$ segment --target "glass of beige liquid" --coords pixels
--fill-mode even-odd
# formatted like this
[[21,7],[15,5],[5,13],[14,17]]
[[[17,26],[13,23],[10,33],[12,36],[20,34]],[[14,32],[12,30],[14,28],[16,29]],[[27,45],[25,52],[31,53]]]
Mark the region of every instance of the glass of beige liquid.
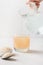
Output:
[[30,46],[30,37],[26,36],[17,36],[15,37],[14,38],[14,49],[21,52],[27,52],[29,50]]

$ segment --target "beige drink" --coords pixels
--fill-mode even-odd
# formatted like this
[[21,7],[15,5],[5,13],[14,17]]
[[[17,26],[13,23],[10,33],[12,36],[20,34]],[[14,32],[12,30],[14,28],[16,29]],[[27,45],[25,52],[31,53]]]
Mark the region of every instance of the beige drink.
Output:
[[14,48],[17,50],[23,51],[27,51],[29,49],[30,45],[30,37],[26,36],[16,36],[14,39]]

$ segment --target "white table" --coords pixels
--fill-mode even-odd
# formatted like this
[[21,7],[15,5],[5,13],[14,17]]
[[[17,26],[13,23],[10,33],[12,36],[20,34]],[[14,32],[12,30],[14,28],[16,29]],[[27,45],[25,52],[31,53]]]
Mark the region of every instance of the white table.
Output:
[[37,53],[32,52],[34,53],[22,53],[16,52],[17,56],[11,58],[13,59],[9,60],[4,60],[0,59],[0,65],[43,65],[43,54],[39,54],[36,52]]
[[[31,44],[32,48],[31,46],[32,51],[31,49],[28,53],[22,53],[14,51],[15,54],[18,54],[15,56],[11,58],[13,59],[9,60],[2,60],[0,57],[0,65],[43,65],[43,52],[40,51],[40,52],[36,49],[38,49],[43,51],[43,46],[40,46],[41,45],[43,45],[43,39],[42,37],[38,38],[39,37],[35,38],[37,37],[34,38],[34,36],[31,40]],[[37,47],[38,44],[40,45],[38,46]],[[40,44],[41,42],[42,44]],[[33,45],[33,46],[32,47],[32,45]],[[37,51],[38,51],[38,52],[37,53]]]

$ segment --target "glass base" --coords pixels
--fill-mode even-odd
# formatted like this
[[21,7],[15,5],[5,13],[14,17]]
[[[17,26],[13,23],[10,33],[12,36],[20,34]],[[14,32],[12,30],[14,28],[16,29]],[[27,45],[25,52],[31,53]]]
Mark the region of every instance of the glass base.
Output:
[[28,48],[24,49],[19,49],[13,48],[16,50],[14,51],[21,52],[27,52],[29,49]]

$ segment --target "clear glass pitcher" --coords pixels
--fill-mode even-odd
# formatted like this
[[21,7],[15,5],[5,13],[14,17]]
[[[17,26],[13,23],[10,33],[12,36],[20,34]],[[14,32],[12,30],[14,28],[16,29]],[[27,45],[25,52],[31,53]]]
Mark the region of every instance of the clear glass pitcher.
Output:
[[[28,13],[29,10],[27,12],[25,8],[23,8],[24,9],[24,11],[22,10],[22,12],[21,13],[23,13],[24,12],[24,14],[21,14],[21,16],[19,16],[19,19],[21,19],[19,23],[19,28],[17,29],[18,31],[17,31],[17,34],[15,35],[15,37],[14,37],[14,48],[15,48],[15,50],[18,50],[23,52],[29,50],[30,47],[30,36],[32,35],[32,38],[33,40],[32,40],[32,42],[31,42],[31,48],[36,50],[37,49],[37,50],[42,50],[42,46],[43,46],[43,44],[42,43],[39,44],[38,42],[40,41],[42,41],[42,38],[40,38],[40,35],[39,38],[37,37],[38,34],[37,34],[38,30],[41,26],[43,27],[43,24],[42,24],[43,22],[41,20],[43,20],[43,18],[42,18],[43,15],[42,14],[42,12],[41,11],[38,13],[38,12],[36,12],[36,10],[32,11],[32,10],[30,10],[32,12]],[[33,34],[35,38],[33,39]],[[34,41],[37,43],[34,43]],[[35,37],[35,35],[37,36]],[[38,40],[38,42],[36,42]],[[39,8],[41,10],[41,9]],[[29,14],[27,15],[27,14]],[[27,30],[27,29],[29,29]],[[31,31],[29,32],[29,31]],[[34,39],[36,39],[34,40]],[[32,15],[31,15],[32,14]],[[26,25],[27,25],[27,26]],[[29,34],[30,33],[30,34]],[[39,39],[40,39],[40,40]]]

